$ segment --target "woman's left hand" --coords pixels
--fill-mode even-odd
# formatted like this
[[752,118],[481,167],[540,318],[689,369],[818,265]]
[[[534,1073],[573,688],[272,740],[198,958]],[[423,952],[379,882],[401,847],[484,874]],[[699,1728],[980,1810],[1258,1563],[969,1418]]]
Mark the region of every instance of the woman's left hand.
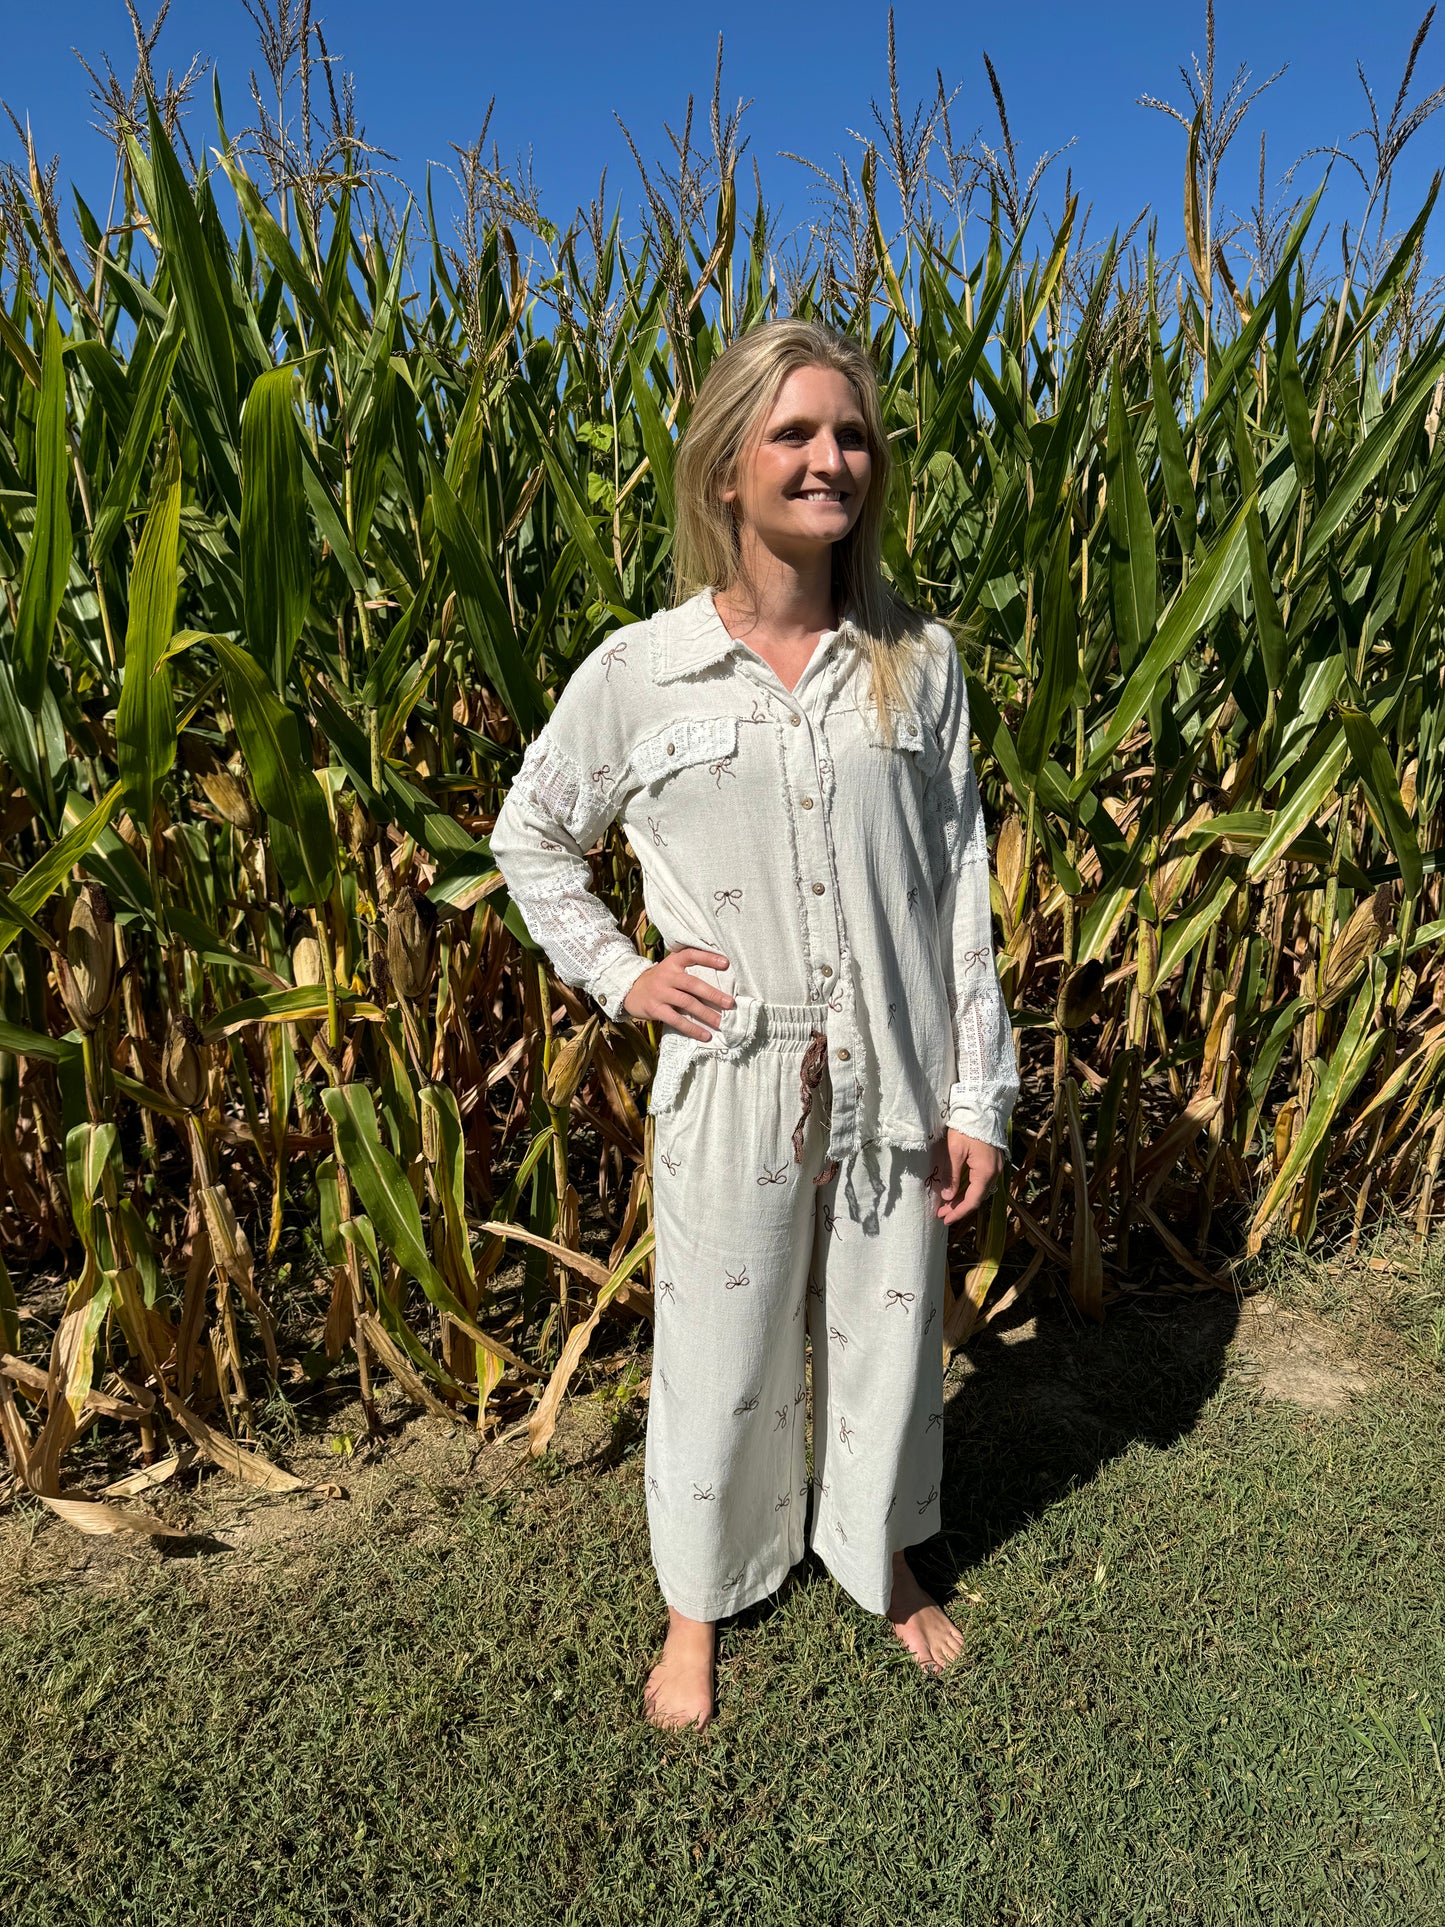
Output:
[[972,1214],[992,1191],[1006,1164],[1005,1154],[992,1144],[949,1128],[937,1147],[928,1180],[930,1188],[937,1187],[940,1200],[936,1215],[950,1225]]

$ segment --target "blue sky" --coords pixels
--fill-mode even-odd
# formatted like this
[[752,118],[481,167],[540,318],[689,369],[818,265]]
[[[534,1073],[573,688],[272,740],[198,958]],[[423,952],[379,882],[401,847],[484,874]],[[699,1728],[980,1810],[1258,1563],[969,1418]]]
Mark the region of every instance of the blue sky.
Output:
[[[355,75],[358,105],[369,136],[396,154],[396,171],[420,195],[428,162],[453,162],[448,142],[473,139],[495,94],[490,132],[506,161],[529,150],[544,209],[561,224],[595,193],[605,163],[609,208],[621,200],[624,232],[636,233],[640,180],[613,111],[623,116],[649,162],[670,154],[663,122],[680,130],[689,90],[696,95],[695,130],[704,140],[719,28],[724,32],[723,107],[751,99],[741,129],[784,232],[810,215],[810,177],[779,151],[790,148],[832,169],[844,154],[855,172],[862,149],[849,131],[875,132],[869,101],[887,106],[886,4],[840,0],[825,9],[734,0],[725,8],[555,4],[497,6],[418,0],[406,7],[350,0],[317,11],[332,49]],[[935,91],[937,70],[958,94],[951,111],[956,136],[998,137],[981,56],[986,49],[1000,74],[1022,166],[1073,137],[1053,176],[1061,189],[1066,164],[1094,208],[1090,235],[1126,227],[1147,200],[1158,210],[1163,248],[1178,244],[1185,136],[1177,124],[1134,103],[1146,91],[1186,105],[1179,65],[1204,47],[1204,7],[1116,0],[1099,9],[1050,3],[977,9],[904,0],[895,8],[900,86],[906,110]],[[1259,81],[1288,61],[1286,74],[1251,110],[1225,170],[1223,200],[1240,210],[1254,195],[1260,130],[1268,132],[1270,185],[1305,148],[1348,136],[1366,117],[1355,61],[1361,60],[1387,115],[1424,0],[1378,0],[1366,9],[1332,0],[1280,0],[1253,8],[1222,0],[1217,15],[1219,71],[1226,83],[1243,60]],[[98,66],[105,51],[127,79],[132,69],[130,29],[121,0],[69,0],[58,8],[5,0],[0,97],[32,124],[42,159],[61,154],[60,185],[73,182],[102,213],[111,180],[110,149],[92,127],[89,84],[72,48]],[[248,69],[259,64],[253,27],[239,0],[174,0],[156,59],[181,71],[197,51],[215,60],[233,133],[249,118]],[[1445,132],[1445,113],[1415,141],[1397,178],[1399,226],[1419,205]],[[1434,25],[1417,70],[1416,97],[1445,81],[1445,17]],[[208,80],[198,92],[187,125],[192,142],[215,139]],[[1301,170],[1297,185],[1312,189],[1326,163],[1314,159]],[[20,158],[12,129],[0,120],[0,153]],[[1336,216],[1359,204],[1352,188],[1335,202]],[[438,214],[446,225],[447,185],[438,178]]]

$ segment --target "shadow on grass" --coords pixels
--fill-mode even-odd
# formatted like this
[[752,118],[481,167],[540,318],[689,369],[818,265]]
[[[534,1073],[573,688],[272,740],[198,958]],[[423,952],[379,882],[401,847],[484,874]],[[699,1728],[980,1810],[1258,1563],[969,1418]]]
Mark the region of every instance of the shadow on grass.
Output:
[[[1045,1282],[955,1356],[946,1379],[942,1528],[908,1551],[919,1580],[946,1606],[969,1573],[1060,1500],[1091,1485],[1103,1468],[1139,1441],[1163,1450],[1191,1432],[1225,1375],[1227,1349],[1238,1330],[1241,1302],[1224,1294],[1138,1296],[1117,1301],[1101,1326],[1083,1325],[1062,1290]],[[822,1559],[810,1549],[774,1594],[726,1620],[727,1627],[747,1632],[783,1612],[797,1591],[833,1582]]]
[[977,1336],[951,1368],[946,1388],[942,1530],[912,1554],[917,1572],[945,1604],[963,1572],[979,1564],[1057,1501],[1088,1484],[1137,1440],[1164,1449],[1191,1431],[1224,1377],[1227,1349],[1239,1326],[1240,1302],[1221,1293],[1127,1298],[1111,1306],[1103,1325],[1083,1325],[1062,1290],[1041,1282],[1031,1297]]

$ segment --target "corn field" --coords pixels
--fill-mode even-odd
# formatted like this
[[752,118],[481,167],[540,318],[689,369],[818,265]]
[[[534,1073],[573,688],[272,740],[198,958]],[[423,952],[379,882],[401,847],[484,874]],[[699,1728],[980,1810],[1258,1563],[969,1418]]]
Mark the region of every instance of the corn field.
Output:
[[[951,227],[914,207],[886,239],[876,150],[848,189],[846,242],[780,291],[761,188],[752,214],[728,128],[705,189],[669,208],[656,190],[640,248],[601,222],[550,242],[546,275],[518,247],[519,202],[470,200],[465,247],[379,209],[352,150],[289,185],[228,137],[217,92],[215,141],[192,162],[154,99],[117,136],[121,209],[104,223],[78,202],[84,250],[67,249],[36,153],[10,181],[0,274],[0,1427],[12,1479],[86,1530],[158,1529],[128,1500],[194,1457],[276,1491],[299,1485],[258,1443],[254,1403],[272,1387],[354,1372],[370,1416],[382,1374],[435,1417],[488,1434],[525,1427],[540,1452],[600,1320],[650,1315],[649,1087],[657,1036],[604,1021],[554,975],[506,896],[487,844],[501,796],[577,660],[669,598],[674,449],[709,359],[751,323],[791,309],[865,336],[881,369],[896,465],[886,567],[904,595],[952,624],[966,665],[993,862],[999,964],[1024,1070],[1010,1181],[956,1251],[945,1342],[956,1347],[1046,1269],[1087,1318],[1141,1282],[1222,1288],[1267,1237],[1435,1213],[1445,1139],[1445,627],[1445,327],[1425,288],[1422,245],[1439,182],[1402,232],[1318,276],[1319,190],[1245,263],[1214,240],[1206,109],[1186,118],[1184,256],[1085,244],[1074,195],[1045,241],[997,154]],[[631,853],[615,828],[592,853],[597,887],[644,950],[658,956]],[[87,1501],[65,1494],[67,1460],[97,1423],[132,1442],[137,1470]]]

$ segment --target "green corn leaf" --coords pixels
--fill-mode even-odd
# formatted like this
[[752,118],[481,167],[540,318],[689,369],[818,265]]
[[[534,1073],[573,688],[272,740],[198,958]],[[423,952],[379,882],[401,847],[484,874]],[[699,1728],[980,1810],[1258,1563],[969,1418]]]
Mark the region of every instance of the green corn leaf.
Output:
[[504,699],[512,716],[528,735],[541,727],[546,717],[546,704],[537,678],[521,649],[505,598],[476,536],[443,473],[432,463],[431,498],[437,533],[461,605],[468,641],[482,671]]
[[[984,748],[995,760],[1016,800],[1025,808],[1034,789],[1023,767],[1018,751],[996,704],[981,682],[970,674],[967,678],[970,722]],[[1077,869],[1069,860],[1064,844],[1047,817],[1046,806],[1037,811],[1035,824],[1054,876],[1073,895],[1083,888]],[[1053,766],[1046,763],[1039,777],[1052,776]],[[516,930],[516,925],[509,920],[508,927]]]
[[1153,526],[1123,397],[1117,354],[1111,382],[1105,466],[1110,550],[1109,581],[1115,628],[1123,670],[1127,675],[1153,633],[1157,611],[1157,564]]
[[359,555],[366,553],[372,523],[396,440],[394,429],[395,376],[389,361],[384,358],[373,374],[358,411],[352,477],[353,543]]
[[1355,704],[1341,701],[1339,713],[1354,770],[1364,788],[1368,806],[1378,828],[1398,862],[1406,891],[1413,897],[1418,896],[1423,880],[1423,867],[1417,832],[1404,806],[1389,749],[1368,712]]
[[0,889],[0,953],[20,930],[26,932],[45,949],[54,950],[56,946],[52,935],[38,924],[14,898]]
[[1395,399],[1377,426],[1360,442],[1311,523],[1302,559],[1303,567],[1308,568],[1349,515],[1356,509],[1406,436],[1418,424],[1445,363],[1445,354],[1439,350],[1438,333],[1422,350]]
[[1242,374],[1251,362],[1280,296],[1287,291],[1291,274],[1325,185],[1323,179],[1297,219],[1286,240],[1275,274],[1253,309],[1251,316],[1221,355],[1195,424],[1196,434],[1202,434],[1217,410],[1233,397]]
[[[116,1124],[86,1122],[73,1127],[66,1135],[65,1156],[71,1212],[76,1231],[87,1251],[95,1252],[94,1204],[107,1168],[115,1158],[119,1137]],[[112,1254],[106,1252],[103,1262]]]
[[646,379],[645,362],[634,352],[629,359],[631,378],[631,397],[645,454],[648,459],[661,518],[668,527],[675,521],[674,444],[661,410]]
[[575,478],[563,456],[559,453],[557,430],[545,423],[530,390],[520,383],[511,390],[511,398],[531,423],[535,445],[544,463],[563,522],[595,578],[598,588],[607,601],[625,605],[626,599],[617,578],[613,558],[603,545]]
[[324,289],[305,269],[291,244],[246,173],[229,153],[213,150],[233,187],[241,210],[255,235],[261,249],[277,271],[300,311],[320,333],[328,345],[335,345],[332,320]]
[[[4,311],[0,305],[0,343],[6,347],[16,362],[25,380],[37,391],[42,387],[41,365],[19,327]],[[23,313],[25,305],[17,300],[17,313]]]
[[218,412],[222,430],[234,446],[237,405],[236,361],[228,303],[217,278],[216,267],[194,199],[158,115],[154,98],[147,94],[150,160],[132,135],[126,138],[132,165],[161,241],[167,266],[184,320],[187,346],[197,362]]
[[[432,1357],[404,1320],[387,1291],[379,1288],[385,1272],[375,1228],[364,1214],[357,1214],[339,1224],[339,1235],[342,1241],[355,1247],[365,1257],[378,1281],[377,1312],[385,1329],[424,1376],[429,1376],[455,1397],[468,1398],[474,1395]],[[434,1415],[441,1416],[445,1408]]]
[[1124,738],[1154,702],[1178,662],[1238,588],[1248,562],[1247,525],[1252,499],[1242,506],[1215,545],[1193,571],[1164,614],[1154,640],[1126,682],[1111,717],[1081,776],[1069,792],[1076,797],[1094,784]]
[[33,1057],[43,1061],[58,1064],[69,1061],[79,1061],[82,1055],[82,1046],[76,1038],[53,1038],[0,1019],[0,1050],[19,1056]]
[[1279,386],[1287,436],[1301,490],[1312,491],[1315,483],[1315,458],[1311,415],[1299,373],[1293,305],[1286,290],[1281,293],[1277,308],[1276,331],[1276,376]]
[[[90,811],[51,847],[18,882],[9,894],[9,899],[22,918],[32,918],[58,889],[63,887],[73,866],[82,860],[100,834],[109,824],[122,796],[122,785],[118,782]],[[0,954],[10,946],[22,926],[21,919],[0,912]]]
[[66,429],[66,387],[63,363],[64,344],[52,303],[47,307],[35,439],[37,485],[33,528],[22,575],[13,646],[13,674],[16,697],[33,716],[39,713],[55,628],[70,569],[72,538],[67,497],[69,457]]
[[55,821],[56,798],[48,770],[39,756],[35,718],[21,705],[16,692],[10,663],[0,654],[0,754],[42,822],[49,828]]
[[363,707],[382,709],[389,707],[412,665],[415,655],[412,639],[423,617],[434,605],[435,588],[442,566],[440,554],[434,555],[406,612],[397,622],[372,663],[357,700]]
[[998,307],[1018,260],[1028,222],[1020,225],[1007,257],[994,263],[990,249],[990,265],[986,281],[976,303],[973,329],[963,337],[947,367],[946,379],[936,404],[925,421],[915,457],[920,468],[926,465],[937,451],[947,445],[957,427],[965,393],[974,380],[981,357],[996,328]]
[[1418,246],[1427,226],[1440,190],[1442,175],[1438,169],[1433,176],[1425,202],[1370,291],[1354,323],[1341,342],[1341,357],[1349,357],[1356,345],[1367,337],[1375,320],[1391,299],[1414,262]]
[[1070,576],[1070,515],[1067,501],[1060,514],[1043,590],[1039,631],[1040,670],[1038,680],[1018,732],[1018,759],[1030,787],[1036,786],[1043,763],[1053,748],[1058,725],[1073,697],[1078,676],[1077,637],[1078,619]]
[[254,660],[245,651],[220,636],[209,638],[220,662],[239,741],[256,796],[268,816],[291,832],[300,869],[283,879],[296,902],[320,903],[329,894],[335,871],[335,840],[328,809],[316,779],[310,751],[295,713],[283,704]]
[[[1053,234],[1050,254],[1041,270],[1032,275],[1024,304],[1024,314],[1020,331],[1021,338],[1031,338],[1068,260],[1068,250],[1078,206],[1078,194],[1068,195],[1057,231]],[[1028,227],[1029,216],[1025,216],[1016,236],[1016,245]]]
[[177,599],[181,477],[179,448],[173,432],[132,568],[122,690],[117,715],[117,762],[127,805],[138,822],[149,832],[156,793],[176,758],[176,722],[171,673],[166,653],[172,640]]
[[[270,1024],[320,1018],[328,1015],[328,1004],[324,985],[302,985],[249,998],[224,1010],[203,1029],[207,1041],[214,1041],[230,1035],[251,1024]],[[379,1008],[366,1000],[338,991],[337,1004],[348,1019],[379,1021],[383,1014]]]
[[445,1312],[482,1348],[514,1365],[520,1363],[512,1353],[478,1329],[427,1253],[418,1203],[400,1166],[381,1142],[373,1098],[368,1088],[354,1084],[326,1089],[321,1097],[332,1122],[338,1160],[345,1167],[350,1181],[380,1239],[402,1267],[423,1289],[432,1303]]
[[178,302],[173,300],[164,326],[151,351],[125,433],[123,444],[96,514],[91,552],[97,561],[104,561],[135,503],[145,465],[152,451],[183,336],[183,323]]
[[1198,540],[1198,513],[1193,481],[1180,432],[1160,337],[1158,320],[1151,301],[1149,320],[1151,347],[1151,395],[1162,474],[1171,514],[1183,556],[1192,557]]
[[332,233],[321,275],[324,296],[340,330],[356,316],[357,304],[349,280],[355,246],[351,216],[353,189],[350,177],[354,169],[349,154],[344,163],[345,181],[337,203]]
[[346,1263],[345,1245],[342,1238],[337,1159],[332,1155],[318,1162],[315,1172],[319,1210],[318,1215],[323,1251],[329,1264],[336,1268]]
[[338,1161],[346,1170],[352,1186],[383,1243],[406,1272],[424,1286],[430,1296],[449,1291],[427,1252],[418,1202],[400,1166],[381,1141],[372,1093],[365,1086],[353,1085],[327,1088],[321,1097],[332,1122]]
[[317,683],[311,690],[313,712],[367,813],[379,825],[398,824],[435,858],[453,854],[466,857],[486,853],[486,843],[473,838],[461,823],[441,809],[391,763],[383,761],[380,789],[372,787],[367,737],[335,699]]
[[130,368],[126,368],[103,340],[82,338],[70,341],[66,348],[67,356],[90,384],[99,417],[107,421],[116,435],[124,438],[132,409],[132,388],[142,381],[148,358],[140,342],[133,353]]
[[1312,825],[1339,781],[1345,763],[1346,747],[1343,726],[1329,723],[1320,730],[1291,791],[1271,815],[1269,831],[1249,860],[1247,873],[1251,880],[1261,879],[1290,848],[1300,834]]
[[1194,949],[1219,919],[1238,886],[1235,876],[1225,874],[1218,877],[1205,894],[1195,900],[1188,912],[1161,929],[1156,981],[1162,982]]
[[1385,1041],[1385,1031],[1368,1032],[1384,985],[1380,962],[1377,957],[1356,996],[1339,1042],[1323,1069],[1303,1125],[1281,1169],[1257,1209],[1250,1229],[1249,1250],[1257,1251],[1264,1234],[1289,1195],[1339,1113]]
[[462,1119],[455,1094],[445,1084],[435,1083],[423,1086],[420,1096],[422,1109],[435,1119],[437,1154],[432,1166],[438,1194],[442,1202],[448,1250],[455,1268],[453,1278],[475,1283],[475,1266],[468,1239],[465,1188],[465,1154]]
[[247,640],[250,653],[267,668],[278,695],[285,691],[293,652],[308,610],[311,584],[311,561],[300,443],[293,400],[294,371],[285,367],[261,375],[247,395],[242,422],[242,500],[240,552]]
[[1282,687],[1287,664],[1287,639],[1279,608],[1270,583],[1265,540],[1257,506],[1251,505],[1247,523],[1251,592],[1262,657],[1271,690],[1277,697]]
[[1057,518],[1066,475],[1084,423],[1091,409],[1089,382],[1090,353],[1111,287],[1117,237],[1108,242],[1095,276],[1088,303],[1073,342],[1055,416],[1049,427],[1042,458],[1038,464],[1036,488],[1025,529],[1024,558],[1030,562],[1041,553]]
[[365,597],[372,593],[371,581],[363,564],[357,555],[328,483],[316,458],[309,446],[302,444],[302,482],[307,501],[319,532],[341,565],[351,590]]

